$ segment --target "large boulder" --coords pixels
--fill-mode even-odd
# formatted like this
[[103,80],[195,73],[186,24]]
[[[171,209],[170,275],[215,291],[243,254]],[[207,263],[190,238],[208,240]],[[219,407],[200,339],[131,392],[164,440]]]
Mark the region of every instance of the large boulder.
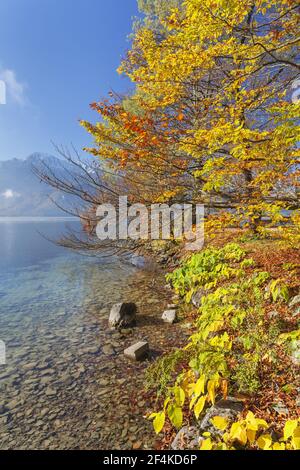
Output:
[[201,434],[204,432],[211,432],[212,436],[217,435],[221,435],[224,433],[221,431],[216,429],[211,422],[211,419],[216,416],[220,416],[226,418],[230,422],[235,421],[243,409],[243,404],[241,401],[234,398],[229,397],[226,399],[218,401],[215,405],[208,409],[204,417],[200,423],[199,427]]
[[171,450],[199,450],[200,446],[200,443],[204,438],[200,436],[200,430],[194,426],[185,426],[178,432],[171,445]]
[[113,306],[110,312],[109,321],[110,326],[116,328],[122,328],[132,326],[136,323],[137,306],[133,303],[118,303]]
[[203,433],[206,432],[210,432],[213,438],[222,436],[223,432],[215,428],[211,422],[211,419],[216,416],[220,416],[228,419],[228,422],[232,422],[236,420],[243,409],[243,404],[241,401],[231,397],[226,399],[220,400],[213,406],[207,410],[203,419],[199,422],[198,426],[185,426],[179,431],[171,444],[171,448],[174,450],[199,450],[202,440],[204,440]]

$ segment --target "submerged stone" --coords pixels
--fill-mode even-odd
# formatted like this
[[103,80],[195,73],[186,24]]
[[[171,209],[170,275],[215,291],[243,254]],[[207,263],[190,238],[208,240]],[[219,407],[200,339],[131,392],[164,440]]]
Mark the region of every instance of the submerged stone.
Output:
[[124,355],[129,358],[137,361],[145,359],[149,353],[149,343],[144,341],[142,341],[135,344],[124,350]]
[[115,353],[115,351],[113,347],[109,344],[105,345],[104,345],[102,349],[103,353],[108,356],[116,354]]

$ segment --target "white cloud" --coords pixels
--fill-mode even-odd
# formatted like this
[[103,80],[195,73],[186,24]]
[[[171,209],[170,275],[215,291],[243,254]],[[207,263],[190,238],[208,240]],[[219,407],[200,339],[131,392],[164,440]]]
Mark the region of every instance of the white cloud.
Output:
[[6,199],[9,199],[20,196],[20,194],[16,192],[15,193],[12,189],[8,189],[2,193],[1,196],[2,196]]
[[26,99],[25,92],[26,84],[22,83],[17,80],[16,74],[13,70],[9,69],[0,69],[0,80],[4,81],[6,85],[7,93],[11,98],[13,102],[21,106],[25,105],[27,101]]

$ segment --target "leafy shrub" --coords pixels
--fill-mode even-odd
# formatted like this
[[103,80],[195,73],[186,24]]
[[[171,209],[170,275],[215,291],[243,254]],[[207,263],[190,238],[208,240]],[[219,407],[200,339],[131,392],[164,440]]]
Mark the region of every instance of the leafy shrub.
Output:
[[259,371],[259,358],[255,355],[249,354],[245,354],[242,359],[240,363],[236,366],[235,371],[232,377],[236,383],[239,391],[252,394],[256,392],[260,388]]
[[[189,303],[194,292],[201,288],[207,292],[202,297],[194,332],[185,347],[163,358],[151,368],[149,373],[158,390],[164,397],[163,409],[150,415],[153,420],[154,429],[158,433],[162,430],[167,419],[177,428],[181,427],[187,407],[198,419],[209,403],[214,404],[217,396],[221,394],[226,398],[228,387],[235,388],[251,394],[256,393],[260,386],[260,373],[264,360],[269,363],[278,361],[276,348],[281,339],[286,342],[288,338],[283,338],[277,325],[266,320],[264,307],[265,297],[265,285],[270,277],[269,273],[255,269],[255,263],[238,244],[231,243],[221,248],[208,248],[184,261],[181,266],[167,277],[177,292]],[[272,281],[269,291],[269,302],[285,302],[287,298],[284,283],[280,278],[279,282]]]
[[146,375],[146,384],[147,388],[155,388],[158,396],[166,393],[177,366],[183,358],[185,356],[184,351],[180,349],[176,349],[176,350],[168,354],[163,356],[155,361],[147,370]]
[[220,280],[228,279],[234,275],[241,273],[241,269],[237,269],[229,265],[233,262],[238,262],[245,257],[246,253],[242,250],[238,244],[231,243],[220,249],[216,248],[209,248],[192,256],[178,269],[167,276],[167,281],[171,282],[176,292],[185,298],[187,302],[190,302],[192,295],[196,292],[199,287],[204,287],[208,289],[215,287]]

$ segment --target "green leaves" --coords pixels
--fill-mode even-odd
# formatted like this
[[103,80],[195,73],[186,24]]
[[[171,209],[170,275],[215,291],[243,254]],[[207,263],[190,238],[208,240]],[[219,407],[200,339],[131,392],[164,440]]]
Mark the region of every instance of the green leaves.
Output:
[[[175,428],[181,428],[184,418],[185,405],[188,401],[189,408],[198,420],[209,404],[214,404],[220,396],[227,397],[227,384],[234,382],[240,391],[252,394],[260,388],[259,368],[262,361],[274,362],[276,358],[274,345],[279,345],[289,342],[290,348],[299,338],[299,330],[280,334],[280,330],[269,324],[265,314],[265,284],[270,277],[270,273],[254,268],[255,264],[251,258],[247,258],[245,252],[235,244],[229,244],[221,248],[208,248],[184,261],[181,267],[167,277],[186,300],[190,300],[193,294],[201,289],[202,296],[195,327],[196,331],[190,336],[189,341],[181,350],[183,355],[184,370],[176,377],[174,386],[168,388],[168,395],[164,405],[164,411],[154,417],[154,425],[156,432],[160,430],[167,417]],[[254,448],[279,450],[287,447],[296,448],[300,446],[300,431],[298,423],[288,422],[285,429],[285,442],[273,442],[266,430],[270,426],[263,420],[256,417],[249,411],[246,418],[232,424],[220,415],[215,417],[210,421],[219,431],[224,432],[224,440],[215,442],[210,436],[203,443],[203,448],[222,449],[231,449],[237,444],[246,448]],[[282,278],[270,282],[268,299],[274,302],[288,298],[288,290]],[[226,391],[222,385],[226,381]],[[247,268],[247,273],[240,267]],[[245,278],[241,279],[242,273]]]
[[164,411],[162,411],[160,412],[151,414],[148,419],[153,419],[153,426],[156,433],[157,434],[159,434],[162,430],[164,426],[166,416]]
[[270,274],[267,272],[263,272],[263,271],[261,272],[256,272],[253,277],[253,282],[256,286],[260,286],[264,284],[270,277]]
[[204,374],[202,374],[200,378],[197,381],[194,388],[193,392],[195,396],[195,397],[199,397],[200,395],[204,393],[205,386],[206,380],[206,378]]
[[177,404],[177,406],[181,407],[184,405],[185,399],[185,393],[183,389],[179,386],[175,386],[173,391],[176,404]]
[[206,395],[201,397],[200,397],[197,402],[195,406],[194,407],[194,412],[197,419],[198,419],[200,415],[204,408],[206,401]]
[[229,243],[220,249],[214,248],[208,248],[199,253],[193,255],[179,268],[172,273],[166,276],[167,281],[171,282],[177,292],[189,303],[193,295],[201,287],[208,290],[214,288],[219,281],[223,279],[228,279],[241,274],[241,270],[230,266],[230,262],[238,262],[244,258],[246,254],[236,243]]
[[174,404],[170,404],[168,408],[168,416],[170,420],[174,427],[179,428],[182,426],[183,418],[183,414],[182,409],[178,406]]
[[148,419],[153,419],[153,426],[156,433],[159,434],[162,430],[165,423],[166,417],[167,415],[171,422],[174,427],[179,428],[182,426],[183,419],[183,415],[182,408],[184,404],[186,395],[184,390],[179,386],[174,386],[172,391],[173,397],[169,396],[165,399],[164,404],[164,410],[160,412],[151,414]]
[[287,302],[288,302],[289,298],[289,291],[288,286],[281,280],[283,279],[276,279],[271,282],[269,286],[270,295],[271,295],[273,302],[278,302],[276,301],[281,300]]
[[[169,418],[171,422],[176,428],[180,428],[182,425],[183,419],[183,415],[182,408],[185,402],[186,395],[184,390],[180,386],[176,386],[174,387],[173,388],[173,393],[174,397],[173,401],[170,396],[169,398],[167,412]],[[165,405],[166,407],[166,402]]]

